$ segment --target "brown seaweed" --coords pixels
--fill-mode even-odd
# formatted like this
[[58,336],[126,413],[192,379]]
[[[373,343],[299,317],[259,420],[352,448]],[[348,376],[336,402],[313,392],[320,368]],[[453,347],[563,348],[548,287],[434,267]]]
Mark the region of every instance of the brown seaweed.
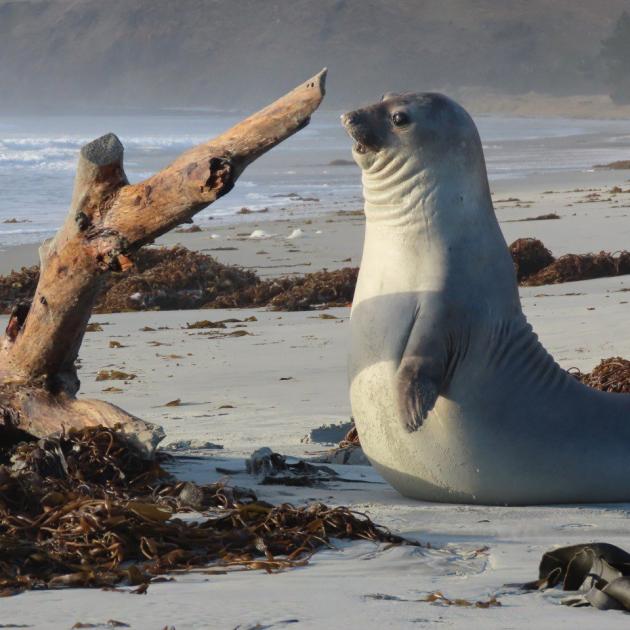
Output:
[[[300,275],[291,275],[263,281],[252,271],[220,263],[211,256],[178,246],[171,248],[148,248],[140,250],[135,256],[133,268],[125,272],[112,273],[106,280],[93,311],[101,313],[150,310],[266,307],[276,310],[294,311],[337,306],[348,306],[352,301],[358,275],[358,268],[347,267],[330,271],[326,270]],[[534,286],[611,276],[630,274],[630,252],[587,254],[568,254],[556,259],[540,240],[522,237],[511,244],[510,249],[519,283],[525,286]],[[10,313],[18,304],[28,309],[39,275],[38,267],[29,267],[0,278],[0,313]]]
[[551,253],[540,240],[529,238],[520,238],[513,242],[509,247],[516,271],[519,282],[528,277],[538,272],[554,262],[554,258]]
[[[144,585],[162,574],[212,566],[260,569],[271,572],[304,565],[318,549],[331,546],[333,538],[381,541],[396,544],[414,544],[373,523],[368,517],[344,507],[329,507],[319,502],[300,507],[289,504],[273,505],[257,499],[254,493],[217,483],[202,486],[177,480],[163,468],[164,461],[147,461],[114,430],[98,427],[36,442],[21,443],[9,453],[11,465],[0,466],[0,595],[13,595],[28,589]],[[201,511],[205,518],[191,523],[177,517],[177,512]]]
[[557,259],[544,268],[526,277],[522,283],[526,286],[539,286],[545,284],[555,284],[574,281],[630,274],[630,252],[624,251],[614,254],[602,251],[596,254],[567,254]]
[[590,373],[583,373],[576,368],[568,370],[572,375],[583,383],[589,386],[602,391],[618,393],[630,393],[630,361],[619,357],[610,357],[602,360]]

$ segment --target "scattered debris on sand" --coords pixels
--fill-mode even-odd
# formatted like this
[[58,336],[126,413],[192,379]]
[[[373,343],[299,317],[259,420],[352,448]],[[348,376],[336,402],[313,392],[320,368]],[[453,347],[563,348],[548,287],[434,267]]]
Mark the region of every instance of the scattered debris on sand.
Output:
[[418,603],[425,602],[438,605],[446,606],[469,607],[487,609],[502,606],[501,602],[494,596],[487,600],[480,600],[476,601],[459,598],[452,599],[447,597],[440,591],[435,591],[421,598],[415,598],[413,599],[380,593],[368,594],[364,596],[364,599],[391,601],[400,602],[411,602]]
[[136,378],[135,374],[128,373],[118,370],[113,369],[111,370],[107,370],[103,369],[98,372],[95,379],[96,381],[115,380],[132,380]]
[[[359,539],[420,546],[374,524],[368,517],[343,507],[329,507],[319,502],[298,508],[288,504],[273,505],[257,499],[252,491],[228,487],[220,483],[205,485],[177,481],[162,467],[163,461],[148,461],[115,431],[99,427],[34,442],[19,444],[10,451],[6,445],[1,453],[4,465],[0,466],[0,533],[3,551],[0,560],[0,595],[7,596],[33,589],[88,587],[118,590],[122,586],[135,587],[131,592],[144,593],[151,582],[173,579],[159,576],[198,569],[242,567],[273,572],[306,564],[311,555],[335,538]],[[177,512],[199,512],[205,518],[187,522],[176,517]]]

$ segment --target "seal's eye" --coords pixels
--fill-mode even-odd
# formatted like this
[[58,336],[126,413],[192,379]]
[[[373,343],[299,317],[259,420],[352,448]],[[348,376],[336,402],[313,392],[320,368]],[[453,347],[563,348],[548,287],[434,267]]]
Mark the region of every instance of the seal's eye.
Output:
[[409,124],[410,120],[408,115],[404,112],[395,112],[391,118],[393,124],[397,127],[401,127]]

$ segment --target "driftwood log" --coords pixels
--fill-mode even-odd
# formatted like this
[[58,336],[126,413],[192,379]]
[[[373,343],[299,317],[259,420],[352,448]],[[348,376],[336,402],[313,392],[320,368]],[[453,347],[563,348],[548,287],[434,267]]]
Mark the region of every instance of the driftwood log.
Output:
[[137,184],[129,184],[123,168],[123,146],[115,135],[110,133],[86,145],[81,149],[69,215],[56,236],[40,248],[40,277],[33,301],[15,305],[0,345],[0,440],[6,441],[24,433],[40,437],[70,429],[98,425],[117,426],[149,454],[164,435],[161,429],[103,401],[76,398],[80,385],[75,364],[101,280],[108,272],[124,270],[132,266],[134,252],[176,226],[189,221],[198,212],[231,190],[243,170],[258,157],[308,124],[311,116],[324,98],[325,70],[267,107],[236,125],[215,139],[186,151],[162,171]]

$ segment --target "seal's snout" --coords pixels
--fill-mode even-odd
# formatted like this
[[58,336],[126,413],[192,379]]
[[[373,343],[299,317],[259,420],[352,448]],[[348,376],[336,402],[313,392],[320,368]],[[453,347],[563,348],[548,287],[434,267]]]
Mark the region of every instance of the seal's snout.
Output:
[[364,110],[355,110],[350,112],[346,113],[341,116],[341,121],[347,132],[355,142],[353,149],[356,153],[363,154],[376,149],[375,142],[368,117]]
[[358,124],[360,120],[360,115],[358,111],[352,111],[342,114],[341,119],[342,123],[346,129],[350,129]]

